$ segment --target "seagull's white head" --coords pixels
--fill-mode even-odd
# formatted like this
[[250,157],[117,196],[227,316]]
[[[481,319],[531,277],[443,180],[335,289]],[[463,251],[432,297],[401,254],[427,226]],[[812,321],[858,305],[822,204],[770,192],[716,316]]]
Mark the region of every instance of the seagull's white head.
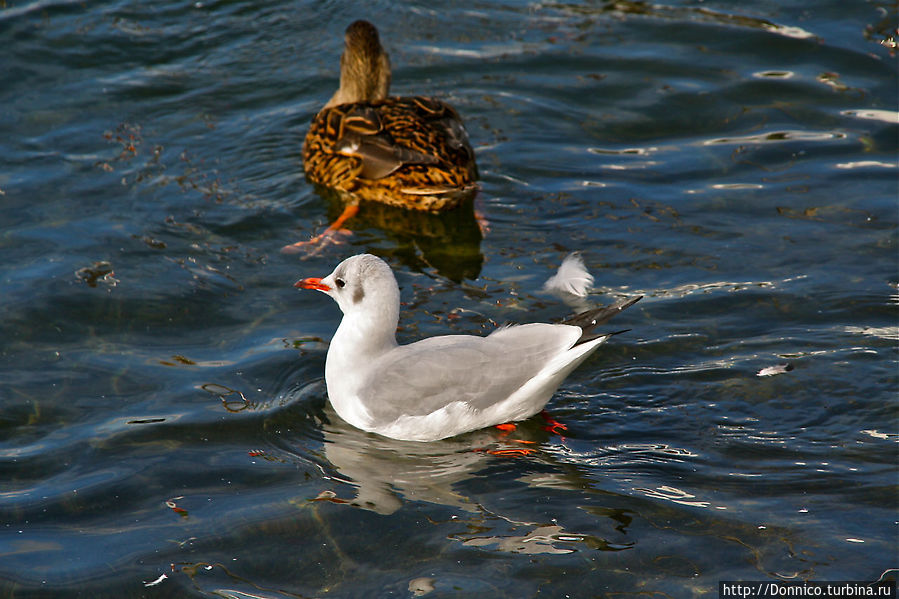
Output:
[[359,254],[346,259],[337,266],[332,273],[323,278],[306,278],[296,282],[294,286],[298,288],[318,290],[332,297],[345,315],[364,321],[369,321],[369,326],[380,326],[395,331],[398,319],[400,295],[398,286],[392,270],[381,258],[368,254]]

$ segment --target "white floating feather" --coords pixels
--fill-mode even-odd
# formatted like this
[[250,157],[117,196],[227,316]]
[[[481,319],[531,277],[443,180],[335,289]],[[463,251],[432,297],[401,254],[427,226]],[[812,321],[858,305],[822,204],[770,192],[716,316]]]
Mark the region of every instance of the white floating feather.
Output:
[[587,271],[582,258],[578,251],[568,255],[563,261],[555,275],[551,277],[544,283],[543,290],[555,294],[566,294],[581,297],[586,297],[594,282],[594,277]]
[[768,376],[772,376],[785,373],[793,370],[793,366],[790,362],[785,364],[780,364],[763,368],[756,375],[760,377]]

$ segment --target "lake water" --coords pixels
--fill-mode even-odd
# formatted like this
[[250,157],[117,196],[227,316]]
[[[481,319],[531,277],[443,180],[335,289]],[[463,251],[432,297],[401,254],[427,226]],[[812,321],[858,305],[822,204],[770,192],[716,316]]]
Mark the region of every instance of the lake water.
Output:
[[[593,2],[227,2],[8,0],[0,5],[0,328],[0,597],[717,597],[719,580],[893,580],[898,566],[899,308],[896,4],[885,0]],[[567,254],[578,249],[596,278],[590,306],[641,293],[645,299],[612,321],[610,330],[625,329],[569,377],[547,408],[569,428],[560,436],[544,430],[539,416],[508,435],[490,429],[431,444],[399,442],[352,430],[327,405],[323,374],[327,347],[341,316],[328,297],[291,287],[299,277],[323,276],[348,255],[370,251],[390,261],[402,288],[401,342],[450,331],[483,334],[502,323],[546,320],[568,315],[571,309],[539,289]],[[341,208],[305,182],[299,153],[308,122],[335,89],[344,28],[357,17],[377,23],[394,67],[393,93],[435,95],[454,104],[467,122],[482,176],[475,208],[490,225],[483,235],[470,208],[442,216],[417,216],[366,205],[341,243],[294,256],[279,249],[322,230]]]

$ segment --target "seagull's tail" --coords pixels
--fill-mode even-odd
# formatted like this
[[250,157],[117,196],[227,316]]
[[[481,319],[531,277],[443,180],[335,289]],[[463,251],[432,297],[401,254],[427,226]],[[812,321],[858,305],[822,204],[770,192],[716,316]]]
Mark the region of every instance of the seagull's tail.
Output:
[[611,306],[589,310],[576,315],[561,323],[580,327],[583,332],[575,345],[581,344],[603,336],[609,336],[626,331],[619,331],[611,334],[598,332],[596,330],[599,326],[604,324],[617,314],[639,301],[643,297],[642,295],[623,300]]

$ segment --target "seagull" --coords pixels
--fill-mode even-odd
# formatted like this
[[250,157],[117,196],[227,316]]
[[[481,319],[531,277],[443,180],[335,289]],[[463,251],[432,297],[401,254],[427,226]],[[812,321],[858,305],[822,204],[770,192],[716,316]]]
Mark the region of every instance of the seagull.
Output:
[[362,254],[345,259],[327,277],[299,279],[294,287],[321,291],[335,300],[344,314],[327,352],[325,375],[328,397],[339,417],[357,428],[400,440],[433,441],[492,426],[526,419],[540,412],[564,379],[614,333],[599,333],[594,330],[619,312],[639,301],[643,296],[631,297],[611,306],[583,312],[559,324],[537,323],[501,327],[484,337],[471,335],[446,335],[427,338],[407,345],[398,345],[395,334],[399,318],[400,290],[389,264],[374,255]]

